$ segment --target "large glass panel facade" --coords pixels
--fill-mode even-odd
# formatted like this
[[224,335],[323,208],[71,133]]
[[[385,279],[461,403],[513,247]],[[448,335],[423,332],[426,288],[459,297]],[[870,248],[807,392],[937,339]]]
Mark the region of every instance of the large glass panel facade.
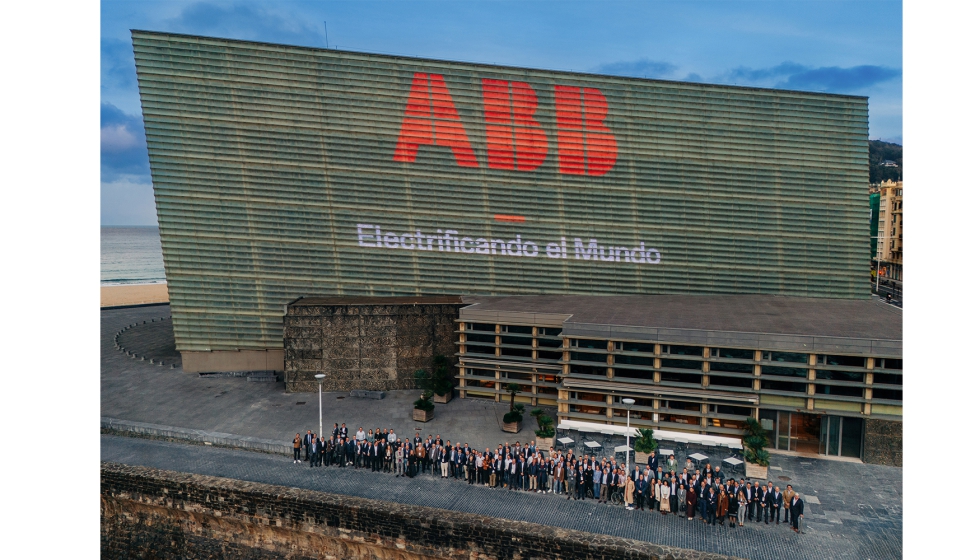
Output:
[[716,348],[712,354],[712,356],[723,358],[750,360],[754,360],[755,356],[755,350],[723,348]]
[[665,368],[688,369],[695,369],[700,370],[702,367],[702,362],[693,360],[663,359],[661,361],[661,367]]
[[860,418],[844,417],[842,423],[841,455],[849,457],[860,457],[863,444],[863,435],[864,419]]

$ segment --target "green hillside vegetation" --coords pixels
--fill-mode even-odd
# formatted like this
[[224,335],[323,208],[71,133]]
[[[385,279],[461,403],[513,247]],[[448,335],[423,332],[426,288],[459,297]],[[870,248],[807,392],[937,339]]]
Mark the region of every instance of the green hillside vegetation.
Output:
[[[887,180],[898,181],[902,180],[902,145],[885,142],[878,140],[871,140],[869,143],[869,183],[874,184]],[[895,163],[898,167],[887,167],[882,163],[889,160]]]

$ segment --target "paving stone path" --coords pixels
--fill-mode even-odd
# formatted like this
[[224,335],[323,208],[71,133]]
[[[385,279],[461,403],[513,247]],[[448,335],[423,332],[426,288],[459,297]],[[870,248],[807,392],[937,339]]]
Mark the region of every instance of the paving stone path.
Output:
[[779,469],[772,474],[788,478],[810,498],[805,515],[805,534],[798,535],[785,525],[747,523],[745,528],[709,527],[701,522],[598,504],[592,501],[568,501],[561,497],[493,489],[425,475],[411,479],[350,468],[311,468],[306,464],[293,464],[290,457],[223,448],[105,435],[101,436],[101,456],[103,460],[294,487],[539,523],[754,559],[889,559],[902,557],[902,470],[892,467],[778,457]]

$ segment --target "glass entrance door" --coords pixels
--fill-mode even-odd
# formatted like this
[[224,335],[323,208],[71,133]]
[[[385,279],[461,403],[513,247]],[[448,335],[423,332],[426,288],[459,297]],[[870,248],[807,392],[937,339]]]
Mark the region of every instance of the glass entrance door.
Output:
[[777,421],[777,433],[776,448],[784,450],[795,450],[795,446],[790,446],[795,442],[792,438],[792,413],[779,411]]
[[857,418],[834,416],[823,416],[821,420],[820,435],[820,453],[835,456],[860,457],[863,434],[863,419]]

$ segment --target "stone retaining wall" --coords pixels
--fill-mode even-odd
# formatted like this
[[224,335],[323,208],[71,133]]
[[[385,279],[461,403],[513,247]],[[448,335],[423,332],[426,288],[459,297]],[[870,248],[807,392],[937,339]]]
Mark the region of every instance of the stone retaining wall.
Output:
[[872,419],[865,420],[864,451],[863,461],[868,463],[902,467],[903,455],[903,422]]
[[632,540],[510,520],[257,483],[103,462],[101,468],[101,558],[256,558],[369,558],[381,560],[403,560],[427,558],[477,559],[490,558],[523,559],[554,558],[581,559],[677,559],[724,560],[730,557]]
[[314,392],[318,389],[315,374],[326,374],[323,384],[324,391],[348,391],[353,389],[390,390],[415,388],[413,373],[419,369],[431,369],[433,355],[441,354],[451,359],[457,350],[456,321],[463,302],[449,303],[450,297],[418,298],[418,302],[404,303],[409,298],[373,298],[371,304],[354,298],[348,303],[333,301],[340,298],[306,298],[290,304],[284,317],[284,367],[286,391]]

